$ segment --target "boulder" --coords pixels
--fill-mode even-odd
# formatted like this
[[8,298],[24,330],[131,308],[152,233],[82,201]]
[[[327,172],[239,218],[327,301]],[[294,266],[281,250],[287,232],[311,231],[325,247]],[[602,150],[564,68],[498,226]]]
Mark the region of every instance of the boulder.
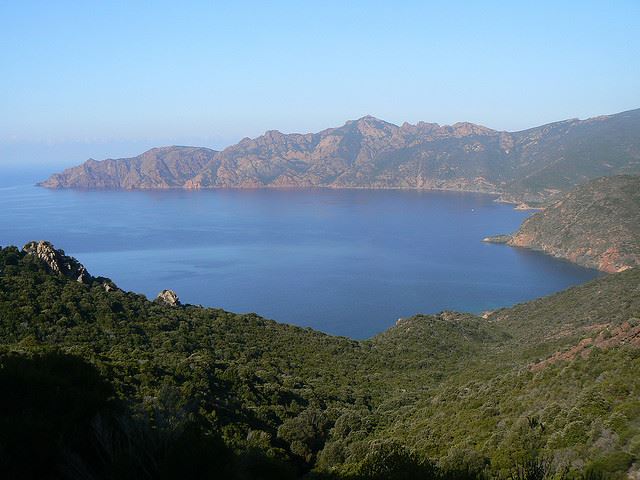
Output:
[[180,305],[179,297],[173,290],[165,289],[160,292],[156,297],[155,301],[162,304],[174,307]]

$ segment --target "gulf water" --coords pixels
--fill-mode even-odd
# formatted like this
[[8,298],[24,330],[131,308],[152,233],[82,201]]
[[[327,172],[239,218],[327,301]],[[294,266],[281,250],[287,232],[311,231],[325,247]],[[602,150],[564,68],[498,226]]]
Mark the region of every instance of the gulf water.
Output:
[[484,236],[514,231],[531,212],[515,211],[512,206],[496,203],[493,196],[467,193],[397,190],[299,190],[105,191],[49,190],[6,178],[0,187],[0,245],[22,245],[30,240],[45,239],[79,259],[93,275],[109,276],[120,288],[142,293],[153,299],[161,289],[175,289],[182,302],[223,308],[235,312],[253,312],[280,321],[356,338],[367,338],[392,326],[399,317],[450,310],[478,312],[529,300],[590,280],[599,273],[536,252],[481,242]]

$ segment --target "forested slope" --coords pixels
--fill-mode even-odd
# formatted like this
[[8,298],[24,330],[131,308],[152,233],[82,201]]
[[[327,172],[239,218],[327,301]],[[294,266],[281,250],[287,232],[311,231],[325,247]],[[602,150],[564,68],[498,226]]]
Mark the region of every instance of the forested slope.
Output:
[[41,478],[44,470],[52,478],[177,478],[179,474],[199,478],[293,478],[301,475],[343,478],[409,478],[507,476],[527,467],[578,475],[594,472],[620,477],[637,470],[640,457],[640,351],[638,345],[640,306],[640,272],[631,269],[546,298],[494,312],[486,318],[450,312],[412,317],[368,341],[354,341],[247,315],[187,305],[171,307],[119,289],[105,278],[85,276],[83,281],[53,270],[39,255],[10,247],[0,250],[0,378],[4,411],[0,442],[0,467],[15,478]]

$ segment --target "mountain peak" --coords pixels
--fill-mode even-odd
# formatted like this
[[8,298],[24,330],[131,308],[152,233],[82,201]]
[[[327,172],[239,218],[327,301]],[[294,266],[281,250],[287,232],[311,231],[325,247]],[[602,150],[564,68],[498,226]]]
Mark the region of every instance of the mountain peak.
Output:
[[368,114],[366,115],[365,115],[356,120],[357,122],[366,121],[373,121],[387,123],[383,121],[374,116]]
[[285,136],[285,134],[284,134],[278,130],[272,129],[273,130],[268,130],[264,133],[263,137],[265,137],[269,139],[279,139]]
[[365,136],[382,137],[390,135],[400,128],[395,125],[370,115],[366,115],[356,120],[352,120],[345,123],[345,127],[349,127],[357,129],[361,134]]
[[495,130],[479,125],[469,122],[457,122],[451,127],[457,134],[462,136],[473,135],[484,135],[488,134],[495,133]]
[[371,115],[366,115],[354,120],[350,120],[346,122],[346,125],[356,124],[357,125],[394,125],[390,123]]

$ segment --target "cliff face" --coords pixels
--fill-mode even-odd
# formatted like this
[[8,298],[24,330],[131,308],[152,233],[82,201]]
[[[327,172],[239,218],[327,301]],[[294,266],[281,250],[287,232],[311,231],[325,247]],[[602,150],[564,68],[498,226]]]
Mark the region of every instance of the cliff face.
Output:
[[314,134],[286,134],[270,131],[255,139],[246,139],[220,152],[204,148],[186,147],[155,148],[135,158],[100,161],[89,160],[82,165],[54,175],[40,185],[52,188],[124,188],[309,187],[414,188],[498,192],[505,201],[543,202],[560,192],[595,177],[623,173],[640,173],[640,109],[620,114],[586,120],[569,120],[514,133],[497,131],[469,123],[460,123],[450,126],[427,123],[394,125],[369,116]]
[[626,176],[603,177],[575,189],[544,210],[527,219],[507,243],[514,246],[525,247],[543,251],[554,256],[567,259],[581,265],[598,269],[608,272],[618,272],[640,264],[640,176]]

